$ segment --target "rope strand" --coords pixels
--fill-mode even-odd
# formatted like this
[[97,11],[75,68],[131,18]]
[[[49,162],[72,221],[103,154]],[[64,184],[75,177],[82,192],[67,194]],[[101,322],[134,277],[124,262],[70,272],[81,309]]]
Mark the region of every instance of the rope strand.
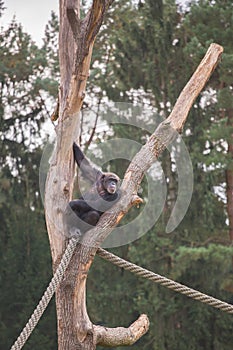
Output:
[[[168,288],[194,299],[231,314],[233,314],[233,306],[227,303],[207,295],[162,276],[123,259],[101,248],[99,248],[96,253],[102,258],[118,266],[139,276],[160,284]],[[10,350],[21,350],[42,316],[58,286],[62,280],[64,275],[78,242],[77,238],[72,238],[67,247],[60,263],[50,283],[40,301],[26,325]]]
[[227,303],[202,293],[165,277],[143,268],[137,265],[127,261],[99,247],[97,254],[102,258],[118,266],[139,276],[150,280],[156,283],[158,283],[168,288],[185,295],[193,299],[198,300],[215,308],[219,309],[228,313],[233,314],[233,305]]
[[22,348],[34,329],[43,314],[49,303],[52,297],[58,286],[63,279],[64,273],[68,265],[78,242],[75,238],[72,238],[69,243],[67,247],[60,263],[50,283],[41,299],[26,325],[17,339],[13,345],[10,350],[18,350],[22,349]]

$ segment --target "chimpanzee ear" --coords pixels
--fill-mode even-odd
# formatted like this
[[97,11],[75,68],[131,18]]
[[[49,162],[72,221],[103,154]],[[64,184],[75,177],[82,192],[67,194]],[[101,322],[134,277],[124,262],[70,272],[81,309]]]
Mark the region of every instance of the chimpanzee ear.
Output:
[[83,175],[85,179],[89,180],[93,184],[100,175],[101,177],[103,173],[94,165],[92,165],[88,159],[87,159],[82,151],[79,146],[75,143],[73,143],[73,151],[75,160]]
[[102,171],[98,171],[96,174],[95,182],[99,182],[103,180],[105,176],[103,172]]

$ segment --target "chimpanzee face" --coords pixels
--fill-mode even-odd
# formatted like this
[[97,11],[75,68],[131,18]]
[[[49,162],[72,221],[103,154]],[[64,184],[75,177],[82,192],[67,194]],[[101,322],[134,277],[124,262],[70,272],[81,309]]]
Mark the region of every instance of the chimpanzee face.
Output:
[[106,189],[108,193],[113,194],[116,192],[117,188],[117,180],[115,179],[109,178],[107,181],[106,185]]
[[114,174],[110,173],[105,173],[104,175],[103,182],[103,186],[108,193],[110,194],[114,194],[117,190],[118,189],[120,180],[118,176]]

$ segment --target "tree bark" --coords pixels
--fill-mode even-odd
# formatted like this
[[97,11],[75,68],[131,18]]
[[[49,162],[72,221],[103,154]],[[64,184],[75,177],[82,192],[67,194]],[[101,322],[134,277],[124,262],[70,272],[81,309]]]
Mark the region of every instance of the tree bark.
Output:
[[[141,201],[137,196],[137,190],[145,172],[172,139],[176,130],[181,131],[193,102],[205,84],[217,63],[222,51],[220,46],[212,44],[199,68],[181,94],[169,118],[159,126],[147,143],[135,157],[127,170],[122,186],[123,194],[122,198],[116,206],[113,213],[103,215],[97,227],[85,234],[82,243],[78,245],[67,270],[63,280],[56,293],[56,298],[58,333],[58,346],[59,350],[88,349],[95,349],[97,344],[108,346],[128,345],[132,344],[148,331],[149,323],[147,316],[143,315],[128,328],[116,328],[111,329],[99,326],[94,326],[90,320],[86,308],[86,281],[88,272],[98,247],[125,214],[131,206]],[[47,226],[50,242],[53,265],[55,269],[60,261],[67,243],[63,221],[63,214],[68,203],[72,198],[74,175],[74,164],[72,152],[72,142],[78,139],[79,121],[79,114],[85,94],[86,83],[88,78],[91,58],[94,41],[108,7],[113,0],[94,0],[85,18],[80,19],[80,5],[78,0],[60,0],[60,31],[59,38],[61,79],[59,97],[59,116],[56,130],[57,136],[56,144],[51,161],[46,183],[45,198],[45,210]]]

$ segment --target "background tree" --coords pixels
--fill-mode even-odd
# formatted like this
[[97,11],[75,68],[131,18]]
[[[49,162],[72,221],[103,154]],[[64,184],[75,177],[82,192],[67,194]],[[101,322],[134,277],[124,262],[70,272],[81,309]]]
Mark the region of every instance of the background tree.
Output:
[[[43,97],[48,96],[48,91],[52,91],[52,86],[57,85],[53,79],[45,77],[48,64],[44,50],[37,47],[30,37],[14,19],[7,29],[1,33],[0,42],[0,176],[0,210],[1,224],[0,247],[0,274],[1,278],[0,289],[0,329],[1,335],[0,348],[9,348],[32,309],[32,305],[39,299],[48,281],[51,277],[50,264],[50,255],[42,205],[38,188],[38,175],[43,135],[43,123],[47,116]],[[54,347],[56,343],[55,334],[55,312],[53,303],[44,319],[33,336],[25,347],[34,349]]]
[[[146,101],[163,113],[169,111],[181,89],[209,44],[207,36],[205,42],[199,39],[207,31],[209,36],[224,34],[221,28],[215,29],[221,17],[221,26],[230,21],[227,14],[231,12],[230,3],[224,16],[213,16],[216,4],[196,4],[199,12],[194,21],[184,22],[191,12],[180,13],[172,1],[158,8],[157,12],[150,8],[155,2],[141,1],[138,9],[129,1],[115,1],[116,8],[111,7],[96,43],[91,74],[91,82],[85,101],[90,104],[88,96],[95,97],[93,100],[106,102],[108,97],[118,101]],[[212,96],[207,88],[192,110],[183,136],[192,157],[195,178],[194,193],[189,211],[181,225],[171,235],[163,234],[171,206],[171,200],[166,204],[167,208],[157,225],[141,239],[125,247],[113,249],[118,254],[159,273],[163,273],[184,283],[231,302],[232,298],[232,249],[229,245],[226,206],[220,198],[220,188],[224,196],[224,173],[227,162],[226,149],[219,149],[219,140],[230,127],[220,122],[211,127],[212,118],[218,117],[215,107],[215,91]],[[7,92],[1,102],[2,118],[1,127],[5,131],[0,135],[3,145],[1,169],[1,233],[1,294],[1,348],[8,348],[33,309],[51,275],[46,234],[42,217],[42,210],[38,195],[37,167],[32,165],[39,157],[37,148],[22,148],[22,144],[13,142],[15,134],[6,132],[6,122],[11,106],[6,103]],[[155,286],[96,258],[88,277],[88,308],[93,322],[114,327],[119,324],[119,318],[125,326],[138,316],[138,311],[147,312],[151,321],[150,332],[133,346],[137,349],[214,349],[230,349],[232,342],[232,322],[231,317],[168,291],[164,288]],[[49,308],[25,348],[35,349],[56,347],[55,322],[55,310]],[[47,91],[57,94],[57,83],[40,81],[40,93],[32,98],[41,102],[43,116],[47,115],[43,102],[50,100]],[[40,50],[36,52],[36,57],[40,57],[49,69],[56,67],[57,76],[56,45],[46,42],[47,56]],[[6,165],[7,154],[17,155],[21,183],[11,172],[16,160]],[[206,7],[211,11],[204,19],[209,25],[199,30],[198,47],[193,39],[202,23],[201,16]],[[145,136],[134,130],[119,128],[113,131],[120,136],[127,132],[138,140]],[[209,82],[214,90],[215,78],[226,72],[224,56],[221,65]],[[173,167],[171,172],[166,173],[169,157],[163,157],[164,171],[169,178],[173,177],[176,186],[176,175]],[[53,41],[57,22],[56,17],[53,25],[49,24],[46,38]],[[156,36],[156,30],[160,31],[163,50],[167,47],[166,63],[163,59],[162,48],[158,44],[160,38]],[[169,28],[169,12],[171,21],[170,37],[161,30],[161,22],[168,23],[163,28]],[[142,57],[144,63],[142,75],[137,63],[137,50]],[[7,52],[0,61],[5,63],[0,70],[2,77],[9,60],[5,56],[11,54]],[[162,53],[154,61],[161,66],[158,70],[149,63],[158,52]],[[149,84],[150,77],[156,70],[158,85]],[[22,114],[22,104],[17,102],[14,116]],[[145,21],[150,22],[142,38],[139,24],[143,27]],[[224,42],[225,52],[229,57],[231,40]],[[105,75],[97,65],[97,61],[106,63]],[[130,70],[125,72],[125,77],[120,75],[119,64]],[[22,128],[23,138],[28,139],[26,128]],[[211,142],[215,137],[218,141],[209,147],[207,141]],[[97,142],[103,136],[99,133],[93,140]],[[25,244],[29,241],[30,248],[28,256]],[[17,213],[19,220],[8,219]],[[49,62],[48,57],[52,52],[56,55]],[[221,168],[209,166],[221,162]],[[22,73],[22,63],[15,67]],[[9,312],[12,304],[17,312]],[[144,40],[148,43],[144,47],[139,43]],[[28,74],[23,69],[22,80]],[[196,59],[197,47],[201,55]],[[122,314],[121,309],[128,309],[127,313]],[[5,44],[1,44],[1,53],[5,48]],[[124,54],[117,50],[119,44]],[[27,183],[21,179],[23,172]],[[30,210],[32,202],[36,210]],[[133,21],[132,28],[126,24]],[[38,136],[39,129],[33,131]],[[5,140],[9,148],[5,150]],[[7,31],[2,34],[2,41]],[[124,47],[121,42],[127,41]],[[131,50],[124,51],[127,46]],[[22,170],[21,158],[24,162]],[[142,196],[146,194],[146,186]],[[168,42],[163,42],[165,36]],[[127,78],[127,85],[123,82]],[[27,290],[28,296],[24,299]]]
[[[190,208],[181,225],[170,235],[164,234],[167,218],[172,207],[172,187],[176,189],[177,183],[175,169],[168,157],[163,158],[163,168],[168,180],[168,199],[166,212],[154,229],[139,241],[132,243],[127,247],[117,249],[123,256],[142,265],[146,263],[151,269],[167,274],[195,287],[231,301],[232,282],[232,249],[227,235],[228,227],[224,201],[219,196],[224,193],[225,166],[232,163],[226,155],[226,150],[213,141],[216,136],[231,134],[231,127],[214,121],[219,114],[213,111],[216,101],[211,92],[210,87],[221,72],[227,72],[223,62],[210,80],[209,85],[196,102],[185,128],[184,138],[191,154],[194,170],[194,191]],[[116,48],[109,57],[106,71],[114,82],[114,88],[107,88],[105,83],[108,79],[108,75],[104,79],[102,86],[108,96],[117,100],[135,99],[142,102],[143,98],[149,100],[161,112],[167,113],[174,103],[177,94],[198,62],[193,60],[198,47],[201,51],[198,60],[212,40],[228,45],[232,42],[222,40],[223,31],[215,25],[221,26],[227,16],[213,15],[220,4],[199,2],[186,13],[180,12],[173,1],[161,3],[160,13],[157,8],[158,3],[145,1],[138,10],[132,3],[124,2],[124,7],[120,8],[116,5],[115,11],[112,15],[117,29],[109,32],[106,46]],[[151,332],[143,342],[145,349],[164,349],[171,348],[182,349],[188,346],[210,348],[214,342],[217,347],[227,349],[232,339],[231,334],[227,332],[224,339],[220,336],[224,328],[232,330],[232,322],[227,315],[221,315],[221,320],[209,309],[204,311],[201,305],[191,305],[190,301],[178,296],[171,300],[171,294],[163,289],[149,286],[144,281],[138,282],[136,292],[134,283],[128,283],[133,277],[118,271],[113,289],[122,293],[127,289],[127,295],[138,302],[131,309],[133,314],[140,308],[152,316]],[[99,262],[93,266],[93,275],[98,274],[102,265],[105,272],[109,268],[112,274],[113,268]],[[209,39],[204,45],[195,41],[198,29],[201,35]],[[115,325],[120,315],[114,311],[114,316],[106,321]],[[102,306],[97,318],[103,323],[102,314],[108,315],[106,308]],[[219,260],[218,268],[213,277],[213,259]],[[198,340],[202,334],[203,324],[208,325],[201,344]],[[226,2],[221,10],[230,13],[231,4]],[[96,293],[91,294],[91,308],[95,307]],[[101,281],[107,297],[110,293],[108,285]],[[197,13],[195,22],[190,20],[194,8]],[[155,71],[157,85],[150,82]],[[161,325],[158,338],[152,336],[158,331],[157,324]],[[210,139],[215,144],[214,148],[207,145]],[[156,63],[153,70],[150,65],[153,59]],[[223,57],[228,62],[228,49]],[[169,324],[168,332],[164,332],[165,324]],[[142,65],[137,64],[140,53]],[[158,41],[164,37],[165,41],[160,45]],[[117,130],[117,136],[121,136],[123,131]],[[134,46],[138,54],[132,54]],[[97,292],[99,288],[90,282]],[[192,330],[185,340],[188,329]],[[141,343],[134,346],[142,349]],[[169,64],[165,65],[164,56]],[[99,84],[102,81],[97,74]],[[160,296],[155,300],[154,295]],[[206,6],[210,12],[206,13]],[[121,300],[122,307],[125,302]],[[125,69],[125,74],[120,74]],[[167,301],[168,307],[164,307]],[[157,70],[157,66],[162,68]]]
[[233,201],[233,174],[232,170],[233,164],[233,155],[232,134],[233,130],[232,87],[232,82],[229,78],[233,62],[232,59],[232,43],[229,39],[233,33],[232,28],[232,19],[231,15],[232,9],[232,1],[221,2],[217,0],[214,4],[210,1],[204,0],[197,5],[194,3],[189,14],[186,18],[184,25],[184,29],[187,42],[186,47],[187,57],[192,57],[197,47],[201,56],[203,49],[211,42],[221,42],[225,49],[223,60],[221,67],[210,81],[208,92],[202,100],[202,113],[205,113],[209,125],[204,135],[206,140],[205,151],[208,155],[208,167],[213,167],[213,171],[218,174],[217,183],[214,185],[219,188],[219,192],[225,192],[226,198],[226,208],[229,224],[229,236],[232,241],[233,237],[233,214],[232,210],[233,206],[232,199]]

